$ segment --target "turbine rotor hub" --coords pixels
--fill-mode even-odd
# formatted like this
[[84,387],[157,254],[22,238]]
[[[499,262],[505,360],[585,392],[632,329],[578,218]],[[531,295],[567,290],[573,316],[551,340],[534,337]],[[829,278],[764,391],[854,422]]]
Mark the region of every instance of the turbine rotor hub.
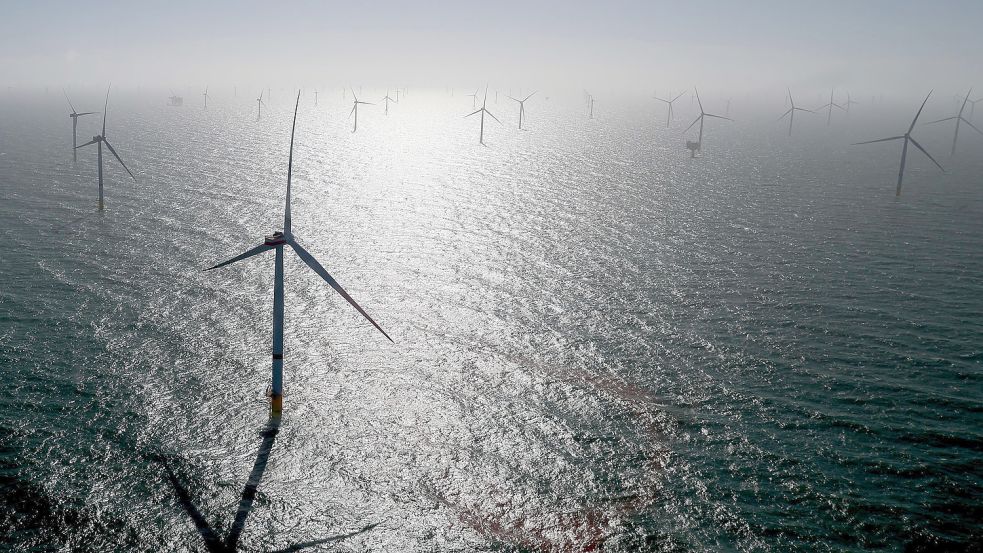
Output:
[[265,245],[270,246],[277,246],[282,245],[286,243],[286,238],[284,233],[278,231],[270,235],[265,236]]

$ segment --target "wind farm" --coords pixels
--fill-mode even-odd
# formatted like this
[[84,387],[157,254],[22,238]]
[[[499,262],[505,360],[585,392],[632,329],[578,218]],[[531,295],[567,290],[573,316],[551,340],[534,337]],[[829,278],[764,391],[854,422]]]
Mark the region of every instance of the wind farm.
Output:
[[969,2],[852,4],[849,10],[750,3],[502,4],[192,4],[177,0],[162,6],[89,3],[68,14],[30,1],[4,11],[0,35],[0,359],[8,392],[1,397],[0,550],[83,552],[491,551],[574,552],[974,551],[979,542],[978,499],[983,493],[979,385],[983,298],[983,128],[973,112],[983,78],[972,53],[983,49],[983,6]]

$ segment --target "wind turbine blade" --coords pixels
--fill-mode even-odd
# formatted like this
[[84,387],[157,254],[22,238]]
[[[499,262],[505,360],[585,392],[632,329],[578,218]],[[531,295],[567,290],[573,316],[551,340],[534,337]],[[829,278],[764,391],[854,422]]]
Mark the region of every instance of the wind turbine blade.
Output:
[[463,117],[466,118],[479,113],[483,110],[479,109]]
[[298,90],[292,126],[288,161],[287,188],[286,194],[284,218],[284,233],[289,235],[291,228],[291,190],[292,168],[292,159],[297,113],[299,105],[299,101],[301,92]]
[[521,103],[521,101],[509,95],[506,95],[508,98],[520,103]]
[[84,144],[78,146],[74,149],[79,149],[92,144],[94,144],[99,141],[97,140],[92,140]]
[[807,112],[815,114],[816,112],[812,110],[806,109],[805,108],[793,107],[794,110],[799,111]]
[[132,173],[127,167],[123,161],[109,142],[109,141],[104,138],[103,141],[107,147],[114,156],[121,164],[130,176],[136,181],[135,177]]
[[99,113],[97,112],[85,112],[81,113],[78,113],[75,115],[79,116],[83,116],[85,115]]
[[215,265],[204,270],[208,271],[219,268],[256,255],[275,248],[264,243],[228,260]]
[[355,111],[357,106],[353,105],[353,107],[349,114],[349,119],[350,119],[352,115]]
[[672,99],[672,102],[674,102],[679,99],[679,98],[685,94],[685,92],[681,92],[681,93],[676,96],[676,97]]
[[70,106],[72,110],[72,113],[76,113],[76,109],[72,103],[67,95],[67,93],[63,88],[63,93]]
[[932,92],[931,90],[923,102],[911,124],[907,133],[910,134],[914,127],[924,107]]
[[695,91],[698,102],[700,108],[701,114],[704,112],[699,94],[698,95],[698,91],[694,86],[694,91]]
[[932,121],[925,123],[926,125],[931,124],[948,121],[951,120],[959,119],[959,117],[957,116],[952,116],[954,117],[950,117],[933,121]]
[[941,170],[945,172],[944,168],[918,143],[915,139],[909,136],[908,139],[920,150]]
[[317,260],[292,237],[288,237],[287,241],[301,259],[316,273],[323,279],[378,330],[388,339],[393,342],[392,338],[378,325],[321,265]]
[[358,100],[357,95],[355,93],[353,87],[350,87],[351,90],[354,98],[357,103]]
[[523,101],[523,102],[529,99],[539,91],[534,91],[534,92],[528,95]]
[[974,125],[968,120],[962,117],[962,121],[978,132],[978,133],[983,134],[983,131],[982,131]]
[[779,121],[783,119],[791,113],[792,113],[793,109],[788,109],[790,110],[786,111],[783,115],[778,118]]
[[653,98],[657,100],[668,104],[672,104],[671,103],[670,101],[656,96],[656,97]]
[[904,134],[899,136],[897,136],[867,141],[856,143],[850,145],[859,145],[875,143],[882,142],[891,141],[905,138]]
[[105,102],[104,110],[103,114],[104,114],[102,129],[102,133],[101,136],[106,137],[106,118],[108,114],[108,102],[110,89],[107,87],[107,94]]
[[703,116],[702,114],[696,118],[683,132],[684,133],[688,131],[691,128],[704,117]]
[[486,109],[485,108],[485,112],[491,117],[502,125],[503,125],[501,121],[489,111]]
[[734,120],[728,117],[722,116],[706,113],[705,116],[709,117],[718,118],[730,121],[734,121]]

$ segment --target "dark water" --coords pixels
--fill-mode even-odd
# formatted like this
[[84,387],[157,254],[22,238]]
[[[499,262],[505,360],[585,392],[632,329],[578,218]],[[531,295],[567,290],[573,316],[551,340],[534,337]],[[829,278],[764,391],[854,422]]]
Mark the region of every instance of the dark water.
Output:
[[[259,123],[247,98],[213,96],[209,110],[165,107],[159,98],[120,91],[111,103],[108,136],[140,181],[106,161],[106,212],[96,213],[95,152],[84,149],[72,165],[68,113],[56,94],[30,99],[10,92],[0,100],[0,361],[7,392],[0,399],[0,525],[6,547],[16,550],[205,550],[207,539],[226,541],[239,513],[241,551],[268,551],[307,545],[312,550],[441,551],[505,550],[720,551],[972,550],[983,538],[983,137],[965,135],[956,159],[947,159],[949,128],[919,128],[915,136],[948,167],[945,175],[913,152],[902,198],[893,197],[900,144],[849,147],[852,141],[898,134],[911,111],[868,108],[827,127],[803,117],[791,142],[771,112],[734,114],[738,124],[707,123],[704,158],[692,161],[681,147],[685,112],[668,132],[658,106],[625,103],[586,121],[575,101],[544,100],[527,105],[529,132],[515,131],[516,110],[504,103],[489,106],[507,125],[489,124],[482,149],[468,99],[412,91],[390,114],[360,109],[359,132],[352,136],[341,97],[300,108],[294,173],[294,231],[308,248],[396,340],[390,345],[293,255],[286,262],[286,390],[284,418],[270,427],[267,404],[273,264],[269,255],[204,274],[201,269],[246,249],[281,225],[290,111],[287,92],[274,93],[270,111]],[[95,91],[72,98],[80,109],[97,109],[102,100]],[[80,142],[97,132],[94,118],[80,123]]]

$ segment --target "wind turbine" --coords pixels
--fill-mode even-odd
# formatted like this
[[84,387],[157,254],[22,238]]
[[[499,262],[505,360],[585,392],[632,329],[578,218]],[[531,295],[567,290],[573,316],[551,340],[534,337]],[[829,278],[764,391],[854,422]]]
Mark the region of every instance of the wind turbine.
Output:
[[595,100],[593,95],[591,94],[589,97],[589,118],[593,120],[593,112],[594,104]]
[[388,115],[388,105],[390,101],[391,101],[395,102],[396,101],[389,97],[389,92],[388,89],[386,95],[381,99],[385,101],[385,115]]
[[535,91],[530,94],[523,99],[519,100],[511,96],[507,96],[511,99],[519,103],[519,125],[518,127],[521,131],[522,127],[522,123],[524,114],[524,102],[526,101],[539,91]]
[[261,109],[264,104],[263,99],[262,101],[264,91],[261,90],[261,95],[257,99],[258,104],[257,121],[259,121],[261,117]]
[[318,92],[316,88],[314,91],[315,106],[319,105],[318,104]]
[[849,92],[847,92],[847,100],[845,104],[845,108],[848,113],[849,113],[851,109],[851,105],[859,105],[860,103],[856,101],[853,101]]
[[791,108],[782,115],[778,120],[780,121],[787,116],[790,118],[788,135],[791,136],[794,119],[794,115],[795,111],[801,111],[811,113],[815,113],[814,111],[798,107],[794,103],[790,90],[788,88],[788,94],[787,98],[791,104]]
[[819,110],[828,108],[827,126],[829,126],[831,121],[831,115],[833,107],[837,108],[844,111],[848,111],[844,107],[837,104],[833,101],[833,89],[831,89],[830,100],[828,104],[824,105],[817,109]]
[[473,106],[471,107],[475,108],[476,106],[476,98],[480,89],[476,89],[475,93],[469,94],[466,96],[472,97],[473,101]]
[[483,141],[484,117],[486,113],[498,122],[502,124],[491,112],[486,109],[487,95],[487,84],[484,96],[483,103],[482,107],[475,111],[465,116],[466,118],[479,113],[481,114],[481,122],[480,129],[479,142],[481,145],[485,145]]
[[204,109],[207,109],[208,90],[208,86],[206,84],[206,88],[203,94],[204,104]]
[[136,183],[136,178],[127,167],[116,151],[106,138],[106,119],[108,111],[108,107],[109,89],[107,89],[107,95],[103,113],[104,115],[101,134],[93,137],[91,141],[79,146],[75,146],[75,150],[81,148],[94,144],[98,145],[97,146],[99,197],[98,209],[102,211],[104,207],[103,194],[103,165],[102,146],[104,144],[132,178]]
[[388,334],[376,323],[305,248],[301,246],[291,231],[291,194],[292,156],[297,110],[299,103],[300,91],[298,93],[291,135],[290,151],[288,160],[287,183],[283,230],[266,236],[263,243],[237,256],[213,266],[205,270],[212,270],[271,250],[275,250],[273,315],[271,408],[274,413],[279,413],[282,409],[283,379],[284,278],[284,246],[290,246],[301,260],[323,279],[340,295],[388,339],[392,341]]
[[728,117],[707,113],[704,111],[700,97],[697,89],[694,88],[696,98],[699,106],[700,114],[683,132],[684,134],[698,122],[700,125],[698,142],[697,140],[696,150],[702,151],[702,141],[704,122],[705,117],[710,117],[734,121]]
[[975,110],[975,106],[978,102],[983,101],[983,97],[980,98],[975,100],[970,99],[969,102],[971,104],[971,108],[970,117],[972,120],[974,118]]
[[944,168],[910,135],[931,93],[931,91],[926,97],[911,123],[907,132],[902,135],[857,143],[853,145],[866,144],[904,139],[896,191],[896,196],[900,196],[909,142],[913,144],[927,156],[937,167],[944,172]]
[[355,94],[353,87],[352,89],[354,101],[352,110],[350,113],[350,118],[354,113],[354,122],[353,133],[357,131],[357,108],[359,104],[372,105],[376,104],[361,101],[360,102]]
[[656,95],[654,98],[667,104],[668,106],[666,126],[668,129],[673,112],[673,103],[679,99],[684,93],[680,93],[680,94],[670,100],[661,98]]
[[963,117],[963,113],[967,104],[970,100],[969,97],[972,92],[971,88],[964,98],[958,113],[956,116],[946,118],[926,123],[931,124],[952,120],[956,120],[954,135],[950,157],[954,157],[956,151],[957,141],[959,133],[960,123],[964,123],[983,135],[983,131],[976,127],[967,119]]
[[95,113],[97,112],[86,112],[78,113],[65,92],[63,88],[63,92],[72,110],[69,116],[72,120],[73,134],[73,162],[77,162],[77,127],[78,117]]

